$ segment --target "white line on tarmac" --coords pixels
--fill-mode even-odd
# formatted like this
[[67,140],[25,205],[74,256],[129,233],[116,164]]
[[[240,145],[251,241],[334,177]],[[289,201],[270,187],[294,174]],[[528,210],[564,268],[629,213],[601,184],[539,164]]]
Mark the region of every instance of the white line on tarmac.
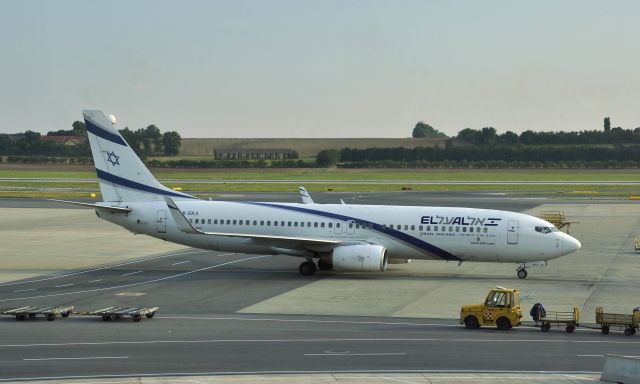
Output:
[[[0,302],[15,301],[20,300],[51,297],[94,292],[117,289],[153,283],[183,276],[224,266],[254,259],[269,257],[271,255],[261,255],[259,256],[249,257],[206,267],[173,275],[146,281],[139,282],[108,287],[68,292],[25,297],[6,299],[0,299]],[[227,253],[216,256],[220,256],[232,255],[236,253]]]
[[518,344],[537,343],[541,343],[604,344],[626,344],[633,345],[640,344],[640,341],[615,341],[599,340],[595,341],[579,340],[553,339],[482,339],[456,338],[323,338],[318,338],[314,339],[215,339],[193,340],[158,340],[124,341],[85,342],[49,343],[25,344],[10,344],[0,345],[0,348],[19,348],[42,347],[69,346],[82,346],[129,345],[177,344],[202,344],[225,343],[300,343],[352,342],[416,342],[421,343],[425,342],[470,343],[514,343]]
[[31,288],[27,289],[15,290],[12,292],[16,293],[21,292],[34,291],[37,289],[35,288]]
[[84,270],[67,274],[32,280],[16,282],[12,282],[0,284],[0,287],[7,286],[23,284],[45,281],[87,273],[101,270],[110,269],[116,267],[138,263],[157,259],[189,254],[211,252],[207,250],[199,250],[195,251],[183,252],[157,256],[141,259],[126,262],[107,266],[103,267]]
[[174,265],[178,265],[192,262],[188,260],[184,261],[178,262],[171,264],[172,266]]
[[65,284],[61,285],[53,286],[56,288],[60,288],[73,286],[76,284]]
[[306,356],[388,356],[403,355],[407,355],[407,353],[307,353],[303,355]]
[[139,271],[131,272],[120,275],[123,277],[123,276],[127,276],[141,273],[144,271],[140,270]]
[[97,357],[63,357],[41,358],[26,358],[22,360],[27,361],[40,361],[61,360],[83,360],[106,359],[127,359],[130,357],[128,356],[99,356]]
[[89,281],[89,283],[98,282],[102,281],[102,279],[97,279]]

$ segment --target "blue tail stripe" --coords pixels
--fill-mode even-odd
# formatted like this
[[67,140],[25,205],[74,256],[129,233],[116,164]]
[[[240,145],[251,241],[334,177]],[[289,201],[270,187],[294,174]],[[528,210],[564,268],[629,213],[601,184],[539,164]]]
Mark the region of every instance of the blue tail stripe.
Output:
[[104,139],[120,145],[127,146],[127,145],[123,138],[118,135],[114,134],[103,129],[93,123],[89,120],[85,118],[85,124],[87,131],[95,135]]
[[352,221],[365,226],[370,227],[374,230],[394,238],[435,255],[445,260],[458,261],[463,261],[460,258],[434,245],[407,234],[373,222],[353,217],[312,209],[294,206],[282,205],[273,203],[253,202],[249,202],[252,204],[295,211],[307,213],[343,221]]
[[169,196],[196,199],[196,198],[192,196],[187,194],[183,194],[175,192],[169,190],[165,190],[149,186],[126,179],[101,170],[96,168],[97,175],[99,179],[104,181],[109,182],[128,188],[150,193]]

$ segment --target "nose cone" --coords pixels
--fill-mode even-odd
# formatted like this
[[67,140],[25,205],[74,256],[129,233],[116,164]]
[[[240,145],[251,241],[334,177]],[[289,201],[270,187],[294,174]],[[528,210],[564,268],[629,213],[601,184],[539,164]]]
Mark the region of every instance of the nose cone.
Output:
[[563,234],[563,255],[566,255],[574,252],[580,249],[581,248],[581,244],[578,240],[571,236],[566,234]]

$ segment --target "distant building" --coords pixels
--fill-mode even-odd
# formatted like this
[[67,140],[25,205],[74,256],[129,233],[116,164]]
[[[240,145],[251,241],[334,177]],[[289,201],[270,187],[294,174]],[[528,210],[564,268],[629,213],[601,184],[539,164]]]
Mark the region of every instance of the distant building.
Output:
[[67,146],[75,146],[83,143],[84,141],[82,137],[76,136],[41,136],[40,139],[42,141],[48,141]]
[[283,159],[293,159],[295,150],[290,149],[262,149],[240,148],[214,148],[214,159],[219,160],[252,160],[263,159],[267,160],[272,159],[272,160]]

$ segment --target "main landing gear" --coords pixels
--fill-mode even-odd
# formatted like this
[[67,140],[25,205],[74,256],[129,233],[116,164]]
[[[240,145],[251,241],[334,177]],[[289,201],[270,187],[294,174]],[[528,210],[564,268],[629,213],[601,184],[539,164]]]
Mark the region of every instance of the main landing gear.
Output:
[[523,279],[525,279],[526,278],[528,274],[526,269],[523,267],[519,267],[517,270],[517,274],[518,278]]
[[308,260],[308,261],[301,263],[299,269],[301,275],[305,276],[309,276],[315,274],[317,270],[316,264],[311,260]]

